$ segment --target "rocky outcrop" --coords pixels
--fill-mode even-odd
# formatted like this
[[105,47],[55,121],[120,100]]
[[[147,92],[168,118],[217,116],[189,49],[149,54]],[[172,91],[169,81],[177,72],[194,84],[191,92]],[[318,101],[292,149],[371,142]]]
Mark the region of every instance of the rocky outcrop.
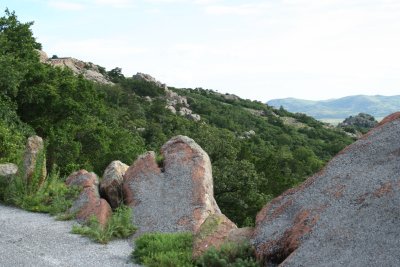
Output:
[[166,89],[168,89],[167,88],[166,84],[162,83],[159,81],[155,79],[155,78],[148,74],[138,72],[137,74],[132,76],[132,79],[142,81],[148,82],[152,83],[161,88]]
[[178,95],[177,93],[167,88],[166,87],[165,92],[167,103],[167,105],[177,107],[175,106],[179,105],[183,107],[189,107],[189,105],[186,97]]
[[[165,108],[169,110],[171,113],[180,115],[194,121],[201,121],[201,116],[193,113],[187,100],[186,96],[181,96],[175,92],[169,89],[166,84],[162,83],[150,75],[138,72],[137,74],[132,76],[132,79],[152,83],[161,88],[165,90],[165,96],[166,104]],[[145,99],[147,102],[153,100],[147,96]]]
[[43,51],[37,50],[39,54],[41,62],[54,66],[63,68],[67,68],[73,71],[73,73],[77,75],[82,74],[86,79],[94,81],[99,83],[106,84],[114,84],[108,80],[106,76],[101,71],[99,66],[89,62],[85,62],[71,57],[53,58],[48,58],[47,54]]
[[91,216],[95,216],[100,224],[100,225],[104,226],[111,215],[112,211],[110,206],[107,201],[101,198],[99,192],[98,187],[99,183],[97,175],[93,173],[90,173],[85,170],[81,170],[71,174],[66,181],[66,186],[74,186],[82,188],[82,190],[80,194],[73,204],[69,211],[72,214],[76,214],[76,218],[79,222],[83,223],[88,221]]
[[237,229],[237,226],[232,222],[223,214],[213,214],[208,217],[201,226],[194,237],[193,248],[193,257],[196,258],[203,254],[207,250],[212,247],[219,248],[227,239],[231,232]]
[[129,167],[129,166],[125,164],[120,161],[112,161],[108,166],[104,172],[102,180],[100,184],[100,189],[101,195],[103,195],[110,205],[112,209],[116,209],[119,205],[123,203],[123,196],[122,192],[123,176]]
[[[45,155],[43,139],[38,136],[32,136],[28,138],[25,150],[23,161],[23,170],[24,180],[29,184],[33,182],[38,183],[39,186],[45,181],[47,174]],[[38,172],[38,177],[34,177],[36,167],[37,168],[42,168]],[[33,181],[34,178],[38,180]]]
[[220,212],[213,195],[213,183],[210,159],[204,150],[191,139],[185,136],[178,136],[173,138],[162,147],[161,152],[163,159],[163,166],[158,166],[154,152],[148,152],[138,158],[125,174],[123,187],[126,203],[134,209],[133,224],[139,226],[139,232],[170,232],[189,231],[196,232],[209,215]]
[[12,163],[6,163],[4,164],[0,164],[0,177],[3,177],[8,178],[8,179],[17,174],[18,170],[18,166]]
[[255,231],[251,242],[255,245],[258,259],[266,266],[400,266],[400,255],[398,249],[400,242],[399,233],[400,218],[399,214],[400,196],[400,116],[393,115],[356,142],[346,148],[330,161],[325,168],[298,187],[287,191],[264,207],[257,215]]

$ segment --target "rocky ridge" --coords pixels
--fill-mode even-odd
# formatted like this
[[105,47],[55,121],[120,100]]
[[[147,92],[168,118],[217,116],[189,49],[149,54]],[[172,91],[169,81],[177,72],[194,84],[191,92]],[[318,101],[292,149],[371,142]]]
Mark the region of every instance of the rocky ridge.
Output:
[[49,58],[45,52],[37,50],[40,56],[41,62],[57,67],[65,68],[65,67],[73,71],[77,75],[81,74],[87,79],[93,81],[104,84],[114,84],[108,80],[106,76],[101,70],[99,66],[89,62],[85,62],[71,57],[53,58]]
[[[168,87],[165,83],[162,83],[150,75],[138,72],[137,74],[132,76],[133,79],[141,81],[149,82],[154,84],[160,88],[164,89],[165,93],[165,98],[167,103],[165,108],[171,112],[187,118],[194,121],[200,121],[201,119],[200,115],[196,114],[191,110],[186,97],[182,96],[171,90]],[[151,97],[145,97],[146,101],[151,101]]]

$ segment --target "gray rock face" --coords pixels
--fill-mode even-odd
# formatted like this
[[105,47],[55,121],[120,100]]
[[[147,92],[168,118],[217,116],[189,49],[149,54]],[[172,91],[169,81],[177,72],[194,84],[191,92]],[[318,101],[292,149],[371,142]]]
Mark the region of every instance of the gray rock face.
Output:
[[130,166],[124,177],[124,193],[127,204],[134,209],[133,223],[139,227],[139,233],[148,232],[169,232],[190,231],[195,232],[209,215],[220,212],[213,195],[213,183],[210,159],[204,150],[191,139],[185,136],[178,136],[173,138],[162,147],[161,152],[164,158],[164,165],[162,169],[157,164],[154,152],[148,152],[137,159],[134,164]]
[[197,114],[192,114],[194,113],[187,115],[187,118],[194,121],[199,121],[201,120],[201,116]]
[[129,167],[129,166],[125,164],[120,161],[113,161],[108,166],[104,172],[102,180],[100,184],[100,191],[103,196],[104,193],[105,198],[110,205],[112,209],[116,209],[119,205],[123,203],[123,196],[122,192],[123,176]]
[[32,182],[36,164],[37,164],[40,156],[43,156],[40,160],[44,161],[39,164],[42,164],[42,168],[38,183],[42,184],[46,178],[47,174],[46,163],[44,156],[44,148],[43,139],[38,136],[33,136],[28,138],[25,150],[23,162],[24,174],[24,179],[28,184]]
[[99,66],[92,63],[85,62],[71,57],[53,58],[48,58],[47,54],[43,51],[37,50],[39,54],[41,62],[54,66],[64,68],[68,68],[78,75],[81,74],[87,79],[100,83],[105,84],[114,84],[107,79],[107,77],[100,72]]
[[328,266],[400,266],[400,214],[400,113],[391,116],[356,142],[345,149],[332,159],[324,169],[297,188],[289,190],[271,202],[262,209],[257,216],[255,233],[251,239],[256,248],[258,257],[265,266]]
[[177,93],[172,91],[173,90],[165,89],[167,104],[168,105],[176,107],[178,104],[184,107],[189,107],[186,97],[178,95]]
[[149,82],[153,83],[157,86],[161,88],[167,89],[167,86],[159,81],[155,79],[155,78],[148,74],[138,72],[137,74],[132,76],[132,79],[136,80]]
[[18,170],[18,166],[12,163],[6,163],[4,164],[0,164],[0,177],[4,177],[9,178],[16,174],[17,174]]

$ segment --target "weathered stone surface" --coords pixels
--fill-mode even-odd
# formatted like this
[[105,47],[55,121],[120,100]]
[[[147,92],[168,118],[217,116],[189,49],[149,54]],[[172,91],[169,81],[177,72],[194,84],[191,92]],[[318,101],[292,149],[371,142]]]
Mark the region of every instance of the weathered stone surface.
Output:
[[192,114],[192,110],[188,109],[189,108],[182,107],[179,111],[179,115],[184,116],[186,116]]
[[245,228],[240,228],[234,229],[231,231],[227,237],[226,242],[241,243],[249,243],[252,236],[254,232],[254,228],[252,227],[243,227]]
[[106,199],[112,208],[112,209],[116,209],[119,205],[123,203],[123,194],[122,192],[123,176],[129,167],[129,166],[125,164],[120,161],[112,161],[108,166],[103,174],[103,178],[100,184],[100,189],[101,195],[104,195]]
[[180,105],[184,107],[189,107],[189,105],[185,96],[181,96],[179,95],[175,92],[166,88],[165,90],[165,94],[167,102],[167,106],[168,105],[176,107],[178,105]]
[[104,226],[109,218],[112,215],[112,211],[110,206],[106,200],[100,198],[98,187],[98,178],[96,174],[87,172],[86,170],[81,170],[71,174],[66,181],[67,186],[78,186],[83,188],[80,194],[73,204],[69,211],[70,213],[75,214],[78,221],[82,223],[88,221],[91,216],[96,216],[100,224]]
[[67,177],[66,181],[66,185],[71,186],[78,186],[83,188],[90,187],[94,186],[97,187],[99,183],[97,175],[94,173],[89,173],[88,171],[84,170],[81,170],[74,172],[69,176]]
[[209,215],[220,212],[213,195],[213,185],[211,165],[209,157],[203,149],[191,139],[185,136],[178,136],[173,138],[162,147],[161,152],[164,159],[163,169],[158,166],[154,152],[148,152],[137,159],[134,164],[130,166],[124,177],[124,193],[127,204],[134,209],[133,223],[139,227],[139,232],[167,232],[190,231],[195,232]]
[[148,74],[138,72],[137,74],[132,76],[132,79],[136,80],[149,82],[154,84],[159,87],[167,90],[169,88],[166,85],[160,82],[150,75]]
[[207,250],[212,247],[219,248],[227,239],[231,232],[237,229],[237,226],[224,215],[222,214],[212,214],[206,219],[197,232],[194,237],[193,250],[193,257],[196,258],[203,254]]
[[333,159],[328,164],[322,171],[310,178],[299,187],[289,190],[265,206],[257,215],[255,231],[251,242],[255,245],[258,257],[265,266],[328,266],[400,266],[400,253],[398,249],[400,242],[400,218],[399,214],[400,198],[400,116],[392,115],[356,142],[346,148]]
[[44,148],[43,139],[38,136],[33,136],[28,138],[25,150],[23,163],[24,179],[28,184],[32,182],[33,175],[35,170],[36,164],[39,164],[38,160],[39,156],[43,162],[41,162],[42,166],[40,177],[38,182],[41,184],[45,181],[47,174],[46,163],[44,155]]
[[105,84],[114,84],[108,80],[106,76],[101,73],[99,66],[89,62],[85,62],[71,57],[53,58],[48,58],[46,59],[44,51],[40,51],[41,61],[42,62],[56,67],[67,68],[73,71],[73,73],[78,75],[81,74],[87,79],[100,83]]
[[194,121],[199,121],[201,120],[201,116],[197,114],[192,113],[192,114],[187,115],[187,118]]
[[4,164],[0,164],[0,177],[4,177],[9,178],[16,174],[17,174],[18,170],[18,166],[12,163],[6,163]]
[[174,106],[170,105],[168,105],[167,104],[166,109],[168,109],[171,113],[176,114],[176,110]]

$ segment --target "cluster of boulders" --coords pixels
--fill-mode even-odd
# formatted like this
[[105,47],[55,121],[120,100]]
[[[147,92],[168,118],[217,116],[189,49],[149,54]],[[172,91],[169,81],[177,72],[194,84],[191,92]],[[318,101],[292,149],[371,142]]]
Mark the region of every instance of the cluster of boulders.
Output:
[[[152,83],[160,88],[164,89],[165,93],[165,98],[167,103],[165,108],[171,112],[187,118],[194,121],[201,121],[201,116],[195,113],[191,110],[186,97],[182,96],[171,90],[168,87],[165,83],[162,83],[150,75],[138,72],[137,74],[132,76],[132,78],[138,80]],[[146,96],[145,99],[147,101],[151,101],[150,97]]]
[[100,182],[96,174],[81,170],[73,173],[67,178],[66,185],[82,187],[82,191],[70,210],[80,222],[85,222],[92,216],[96,216],[100,224],[104,225],[114,209],[123,203],[131,207],[135,211],[131,222],[138,227],[137,235],[149,232],[179,232],[188,231],[195,234],[194,255],[198,256],[213,245],[217,247],[229,240],[235,241],[249,238],[251,232],[247,229],[238,229],[236,225],[222,214],[214,198],[213,179],[210,159],[206,152],[193,140],[185,136],[176,136],[170,140],[161,148],[162,164],[158,164],[155,152],[148,152],[142,155],[129,167],[119,161],[112,162],[104,172],[103,178]]

